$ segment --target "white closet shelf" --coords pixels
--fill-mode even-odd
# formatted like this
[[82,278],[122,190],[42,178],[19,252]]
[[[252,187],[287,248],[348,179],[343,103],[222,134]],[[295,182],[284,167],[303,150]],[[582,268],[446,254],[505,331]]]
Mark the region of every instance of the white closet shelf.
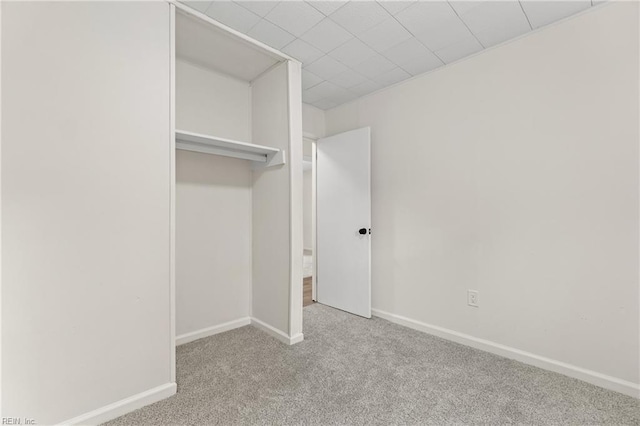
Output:
[[267,167],[285,164],[285,151],[276,148],[232,140],[228,139],[189,132],[181,130],[176,130],[176,149],[231,157],[249,160],[254,162],[254,168]]

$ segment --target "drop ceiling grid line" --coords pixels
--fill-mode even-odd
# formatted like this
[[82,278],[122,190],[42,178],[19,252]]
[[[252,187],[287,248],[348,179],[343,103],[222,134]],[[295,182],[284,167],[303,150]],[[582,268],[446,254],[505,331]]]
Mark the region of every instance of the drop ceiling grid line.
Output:
[[[531,30],[533,30],[533,26],[532,26],[528,16],[520,0],[518,0],[518,3],[524,15]],[[593,4],[593,0],[591,0],[592,6]]]
[[[392,18],[408,32],[412,37],[414,39],[421,45],[430,52],[444,65],[446,65],[446,64],[438,54],[427,46],[408,28],[399,21],[395,15],[391,14],[390,14]],[[409,73],[409,74],[413,77],[413,74]],[[397,46],[397,45],[392,47],[392,48]],[[440,67],[436,67],[436,69],[438,68]],[[405,8],[406,9],[409,7]],[[422,74],[417,74],[420,75]]]
[[[407,28],[392,14],[387,10],[383,6],[382,8],[389,16],[392,19],[396,22],[409,33],[411,37],[415,39],[440,60],[444,63],[437,55],[426,46]],[[412,76],[414,75],[408,71],[396,62],[390,59],[382,52],[377,51],[374,47],[370,45],[364,40],[352,33],[356,39],[357,39],[373,50],[378,54],[390,61],[397,67],[401,69],[409,75]],[[408,40],[403,40],[384,50],[387,51]],[[385,21],[383,21],[368,29],[370,30],[382,24]],[[364,77],[376,83],[376,81],[364,75]],[[362,74],[350,67],[355,73]],[[367,32],[364,30],[363,34]],[[376,3],[380,3],[378,0]]]
[[[258,14],[252,11],[249,7],[245,5],[248,1],[238,0],[226,0],[228,1],[232,1],[240,5],[244,8],[248,10],[257,15]],[[260,16],[262,20],[273,8],[275,8],[280,2],[281,4],[281,0],[272,0],[274,1],[270,1],[275,4],[274,5],[264,16]],[[219,0],[214,0],[211,2],[216,1],[221,1]],[[266,3],[269,1],[263,1]]]
[[[301,40],[311,45],[322,52],[323,56],[306,65],[309,65],[317,61],[324,56],[328,56],[330,52],[333,51],[347,43],[353,38],[357,38],[354,34],[349,31],[341,26],[330,18],[330,17],[325,15],[325,17],[306,31],[300,36],[295,38]],[[302,37],[324,22],[327,18],[328,19],[335,24],[338,25],[350,34],[352,37],[341,44],[330,50],[329,52],[325,52],[312,44],[302,39]],[[293,41],[289,43],[282,48],[284,48],[295,41],[294,39]],[[294,1],[296,0],[289,0]],[[318,11],[321,13],[323,12]],[[334,59],[336,58],[331,58]]]
[[467,29],[469,32],[476,40],[479,43],[483,50],[486,48],[483,43],[479,40],[475,34],[469,27],[467,24],[458,13],[456,9],[452,6],[450,0],[447,0],[447,4],[462,23]]
[[[237,0],[226,0],[228,1],[232,1],[242,7],[246,10],[260,18],[260,20],[249,29],[246,33],[247,35],[263,21],[278,28],[293,37],[293,40],[276,49],[282,50],[283,48],[297,40],[299,37],[296,36],[280,26],[266,19],[266,17],[273,9],[279,5],[283,1],[273,1],[274,5],[264,16],[260,16],[252,10],[246,5],[247,1]],[[211,4],[215,1],[221,1],[219,0],[214,0],[209,4]]]
[[[514,38],[509,38],[489,47],[480,41],[482,34],[477,35],[471,29],[473,22],[468,23],[462,18],[467,16],[464,10],[457,11],[454,0],[442,0],[462,23],[482,50],[447,63],[442,59],[441,54],[433,50],[401,21],[397,14],[420,2],[412,2],[399,11],[389,10],[382,5],[383,1],[375,1],[382,13],[376,12],[376,24],[360,32],[351,9],[349,20],[341,19],[343,25],[334,20],[334,15],[351,2],[344,1],[335,9],[325,7],[308,0],[303,2],[314,10],[315,20],[309,20],[302,28],[312,25],[298,36],[281,27],[282,21],[278,24],[266,18],[271,12],[265,8],[249,5],[240,0],[230,2],[238,6],[222,10],[220,15],[223,20],[227,14],[237,13],[245,18],[243,34],[253,37],[259,36],[263,39],[273,39],[269,44],[287,41],[277,50],[284,50],[296,42],[295,51],[311,60],[302,64],[305,68],[324,58],[324,63],[318,65],[318,70],[324,70],[321,77],[314,72],[308,70],[307,84],[315,83],[304,89],[303,93],[313,90],[315,101],[311,104],[319,104],[322,109],[329,109],[369,95],[447,66],[509,42],[517,40],[531,33],[579,15],[601,5],[593,0],[585,1],[589,6],[581,11],[554,21],[550,20],[534,29],[532,22],[525,8],[526,2],[516,0],[530,29]],[[202,13],[214,19],[209,13],[217,12],[214,2],[207,2]],[[338,25],[341,36],[332,37],[332,28],[316,28],[325,21],[325,26]],[[413,26],[414,30],[421,33],[427,22],[418,19]],[[315,29],[314,35],[307,37],[322,45],[322,50],[302,38]],[[379,62],[386,72],[376,74],[372,64]],[[374,60],[370,66],[360,66],[364,57]],[[331,38],[332,42],[320,43],[325,36]],[[295,13],[291,12],[288,19],[294,19]],[[274,1],[276,6],[287,1]],[[399,45],[410,41],[406,48]],[[262,21],[271,24],[267,29]],[[547,14],[553,19],[553,10]],[[412,49],[402,53],[410,45]],[[321,89],[315,87],[325,83]],[[527,28],[520,22],[521,29]],[[452,24],[458,25],[453,18]],[[305,56],[307,50],[311,54]]]
[[[484,53],[514,42],[518,41],[552,26],[558,25],[569,20],[608,6],[611,1],[606,1],[593,7],[593,0],[591,0],[592,6],[585,9],[579,12],[562,18],[547,24],[533,28],[520,0],[517,0],[532,30],[512,38],[510,38],[499,43],[485,48],[483,44],[479,42],[483,49],[470,55],[455,60],[449,63],[444,62],[439,56],[414,35],[415,34],[398,21],[395,15],[389,14],[401,25],[421,44],[438,58],[444,65],[437,67],[426,72],[411,76],[410,78],[385,86],[379,88],[349,101],[336,105],[338,106],[348,104],[373,95],[428,74],[442,70],[460,62],[473,58]],[[474,36],[476,35],[469,30]],[[454,12],[457,14],[454,8]]]
[[[344,4],[343,4],[333,11],[328,15],[327,15],[321,10],[314,6],[315,1],[313,1],[303,0],[307,3],[313,7],[325,16],[325,18],[326,18],[330,17],[328,16],[336,12],[347,4],[349,2],[345,1]],[[283,0],[286,1],[293,1],[291,0]]]
[[272,45],[272,47],[281,50],[285,47],[298,39],[298,37],[297,37],[286,30],[282,28],[276,24],[263,18],[255,24],[251,29],[247,31],[247,35],[249,35],[261,22],[265,22],[270,25],[272,25],[289,35],[294,39],[288,42],[284,45],[278,48],[278,47]]
[[402,81],[385,86],[352,100],[339,104],[335,108],[365,99],[382,92],[425,76],[430,74],[448,69],[462,62],[473,59],[478,56],[502,47],[509,44],[516,42],[539,33],[550,27],[556,26],[575,18],[591,13],[602,8],[607,7],[611,4],[611,0],[609,0],[595,6],[590,7],[572,15],[565,17],[546,25],[537,28],[513,38],[511,38],[467,56],[465,56],[450,63],[445,63],[444,65],[426,72],[411,77]]
[[[340,60],[331,56],[331,53],[342,47],[354,39],[358,40],[378,54],[388,60],[381,52],[379,52],[348,29],[337,23],[330,17],[332,15],[346,5],[345,3],[329,15],[325,15],[325,18],[316,24],[304,33],[300,38],[324,21],[324,19],[328,19],[348,32],[352,37],[339,45],[335,47],[327,52],[323,52],[324,54],[319,58],[308,64],[303,64],[303,69],[327,56],[345,66],[348,70],[360,75],[366,79],[365,82],[370,81],[373,83],[377,83],[377,82],[368,77],[363,75],[351,66],[346,64]],[[323,78],[322,81],[304,90],[308,90],[324,82],[326,82],[340,87],[350,93],[357,96],[357,94],[332,82],[328,79]],[[315,102],[318,102],[331,99],[327,97]],[[389,16],[393,17],[384,7],[383,9]],[[401,67],[399,65],[394,62],[397,67]],[[410,75],[407,71],[402,69]]]
[[[313,85],[303,89],[303,91],[309,90],[310,89],[325,81],[327,81],[323,79],[310,71],[306,71],[306,72],[311,74],[319,78],[321,80],[317,83],[313,84]],[[305,71],[304,69],[303,67],[303,71]]]
[[[382,57],[389,60],[384,53],[377,50],[348,29],[339,24],[330,17],[349,2],[345,2],[345,3],[308,29],[306,32],[299,36],[293,36],[296,38],[281,48],[283,49],[298,39],[302,40],[302,37],[319,25],[326,19],[330,20],[337,25],[338,25],[351,35],[352,37],[337,46],[326,52],[322,56],[307,64],[303,64],[303,69],[327,56],[345,66],[350,71],[362,76],[365,80],[364,83],[369,82],[378,85],[383,85],[374,79],[363,75],[351,66],[346,64],[339,59],[333,57],[331,53],[342,47],[354,39],[356,39],[361,42]],[[403,28],[415,39],[437,58],[442,64],[446,63],[433,51],[423,43],[391,13],[383,7],[382,9],[387,16],[396,22]],[[349,93],[356,96],[358,95],[347,88],[344,88],[334,83],[329,79],[320,77],[321,81],[303,90],[306,91],[324,82],[341,87]],[[391,61],[394,65],[396,67],[410,76],[414,75],[406,69],[406,68],[394,61]],[[269,22],[284,31],[288,33],[288,31],[284,29],[277,24],[267,20]],[[331,96],[316,101],[316,103],[325,100],[330,100]],[[389,48],[388,50],[403,42],[399,42]],[[308,4],[313,7],[313,2],[305,2]],[[324,15],[322,11],[314,7],[315,10],[317,10]],[[260,20],[266,20],[266,14],[265,17],[261,17]],[[373,28],[383,23],[381,22],[372,27]],[[245,7],[250,12],[255,15],[252,11]],[[251,32],[250,28],[247,32]],[[254,26],[258,25],[259,21]],[[243,3],[239,1],[238,3]]]
[[[237,30],[247,35],[254,27],[260,23],[264,18],[258,15],[246,7],[241,5],[242,2],[236,1],[231,1],[229,0],[230,3],[233,3],[239,6],[243,9],[254,15],[258,18],[259,18],[257,22],[249,28],[246,32],[244,31]],[[203,13],[213,19],[218,20],[216,17],[212,16],[207,13],[214,3],[216,3],[216,0],[212,1],[210,1],[209,4]]]
[[[374,79],[363,75],[351,66],[334,57],[330,54],[342,47],[354,39],[358,40],[371,49],[379,55],[388,60],[389,60],[384,53],[379,51],[365,41],[356,34],[355,34],[348,29],[333,20],[331,16],[347,4],[347,2],[330,14],[326,15],[325,19],[329,19],[338,25],[350,34],[352,38],[339,45],[327,52],[322,56],[328,56],[342,64],[349,70],[361,76],[367,81],[364,82],[370,82],[376,84],[380,84]],[[415,38],[415,36],[405,27],[389,11],[382,7],[382,9],[388,18],[394,19],[399,25]],[[414,75],[402,66],[394,61],[391,61],[395,66],[411,76]],[[384,20],[370,28],[368,30],[372,29],[382,24]],[[319,25],[322,21],[320,21],[306,32],[310,32],[315,26]],[[401,41],[390,47],[388,50],[403,42]],[[357,94],[346,88],[342,88],[355,95]],[[322,80],[332,84],[336,84],[327,79]],[[322,82],[317,83],[317,84],[306,89],[307,90]],[[320,56],[315,62],[323,58]],[[313,1],[308,3],[313,6]],[[444,63],[439,57],[437,58]]]
[[[430,50],[433,55],[441,62],[442,62],[443,66],[448,64],[435,52]],[[426,48],[428,49],[428,47],[418,39],[416,37],[416,40]],[[440,68],[441,67],[437,67],[433,70]],[[430,72],[429,70],[428,72]],[[420,75],[419,73],[418,75]]]

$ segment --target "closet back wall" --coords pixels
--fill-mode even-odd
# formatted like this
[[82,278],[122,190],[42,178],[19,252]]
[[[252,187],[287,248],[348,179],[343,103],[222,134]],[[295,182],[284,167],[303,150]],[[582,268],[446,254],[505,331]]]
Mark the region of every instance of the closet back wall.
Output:
[[[213,155],[178,150],[176,158],[176,333],[179,344],[185,341],[181,336],[232,321],[249,317],[251,301],[251,198],[252,172],[248,161]],[[250,83],[219,74],[178,59],[176,65],[176,128],[183,130],[250,142]]]

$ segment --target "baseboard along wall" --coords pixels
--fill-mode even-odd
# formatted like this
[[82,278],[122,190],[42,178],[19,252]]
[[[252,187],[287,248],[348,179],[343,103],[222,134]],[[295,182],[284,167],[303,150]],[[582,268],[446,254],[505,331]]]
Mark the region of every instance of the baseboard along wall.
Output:
[[225,323],[183,334],[176,337],[176,345],[180,345],[192,342],[196,340],[245,326],[251,325],[267,333],[280,341],[289,345],[295,344],[303,341],[304,337],[302,332],[294,336],[290,336],[278,329],[256,318],[250,317],[244,317],[239,319],[231,321]]
[[372,308],[372,315],[406,327],[468,346],[551,371],[584,381],[600,387],[618,392],[640,399],[640,384],[634,383],[586,369],[507,346],[452,330],[422,322],[398,315]]
[[[176,394],[177,388],[176,383],[168,383],[132,396],[60,423],[60,425],[97,425],[113,419]],[[244,317],[232,321],[176,336],[176,345],[182,345],[203,338],[245,326],[252,325],[284,343],[290,345],[303,341],[303,333],[291,337],[266,323],[255,318]]]
[[[507,346],[441,327],[429,324],[391,313],[376,309],[372,309],[372,315],[406,327],[468,346],[558,373],[636,398],[640,398],[640,385],[610,376]],[[103,423],[138,409],[174,395],[178,389],[176,383],[167,383],[65,421],[58,424],[65,425],[95,425]],[[252,325],[284,343],[290,345],[303,341],[304,337],[302,333],[291,336],[256,318],[244,317],[239,319],[181,335],[176,337],[176,344],[180,345],[227,331],[245,326]]]
[[205,328],[191,332],[176,336],[176,345],[178,346],[184,344],[203,338],[231,330],[251,324],[251,317],[244,317],[221,324]]
[[286,344],[291,345],[301,342],[304,338],[302,333],[292,336],[290,336],[282,331],[256,318],[251,318],[251,324],[257,328],[269,334],[282,342]]
[[162,385],[121,400],[89,412],[65,421],[58,423],[61,425],[98,425],[116,418],[133,411],[164,399],[176,394],[177,386],[175,382]]

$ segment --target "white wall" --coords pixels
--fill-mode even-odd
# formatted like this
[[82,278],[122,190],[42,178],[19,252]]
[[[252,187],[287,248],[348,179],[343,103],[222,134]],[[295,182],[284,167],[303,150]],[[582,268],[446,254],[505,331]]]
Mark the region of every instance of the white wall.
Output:
[[313,179],[312,170],[307,170],[303,172],[303,245],[304,249],[313,249],[312,209],[313,185],[312,187]]
[[[249,161],[178,150],[176,161],[176,333],[180,342],[185,334],[196,332],[250,316],[251,306],[251,263],[252,203],[251,198],[252,174]],[[249,84],[182,61],[176,61],[176,127],[180,129],[250,142],[251,126],[251,90]]]
[[191,63],[178,58],[176,62],[176,125],[177,129],[242,141],[251,142],[251,89],[249,83],[241,80],[230,77]]
[[[288,164],[254,171],[253,176],[253,244],[252,313],[253,317],[280,331],[283,335],[289,335],[289,287],[291,276],[290,263],[290,222],[291,218],[290,203],[290,178],[289,171],[292,161],[289,153]],[[254,81],[252,87],[252,110],[254,143],[289,150],[289,140],[287,72],[287,64],[283,63]],[[298,167],[301,169],[301,149]],[[300,247],[300,263],[303,254]],[[300,264],[300,277],[303,271]]]
[[[372,222],[373,308],[542,356],[638,385],[639,380],[638,191],[638,58],[638,5],[634,2],[607,5],[453,65],[327,112],[328,135],[363,126],[372,126]],[[466,289],[479,289],[480,308],[466,305]]]
[[2,5],[2,416],[32,418],[39,424],[55,424],[147,391],[149,397],[176,392],[171,380],[169,240],[170,185],[169,80],[169,6],[165,3],[103,3],[15,2]]
[[325,136],[325,112],[311,105],[302,103],[302,118],[303,122],[302,124],[305,135],[309,135],[316,138]]
[[251,172],[248,161],[185,151],[177,151],[176,216],[176,334],[179,336],[250,316],[251,293]]

